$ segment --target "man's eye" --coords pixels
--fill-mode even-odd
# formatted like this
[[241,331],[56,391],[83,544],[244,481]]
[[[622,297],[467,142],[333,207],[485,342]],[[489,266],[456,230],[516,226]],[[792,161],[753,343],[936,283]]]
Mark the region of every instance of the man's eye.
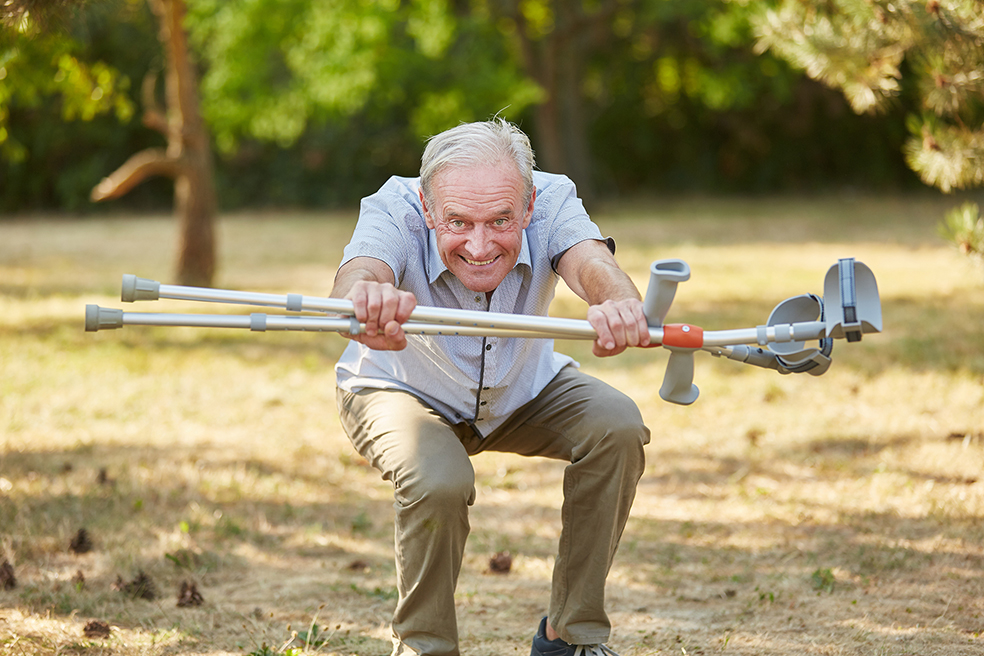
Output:
[[507,225],[509,219],[505,218],[498,218],[494,223],[494,225],[499,227]]
[[453,229],[458,230],[464,228],[465,222],[461,220],[452,220],[448,223]]

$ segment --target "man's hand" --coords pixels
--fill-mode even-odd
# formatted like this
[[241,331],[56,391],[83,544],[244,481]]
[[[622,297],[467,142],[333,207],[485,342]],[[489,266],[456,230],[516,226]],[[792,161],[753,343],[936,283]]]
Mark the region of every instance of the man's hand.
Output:
[[617,301],[607,300],[600,304],[590,306],[587,313],[587,320],[599,335],[593,345],[594,356],[603,357],[617,355],[629,347],[647,347],[650,341],[648,322],[644,314],[642,302],[636,299]]
[[403,350],[407,344],[406,336],[401,325],[406,322],[416,305],[416,298],[412,293],[400,290],[389,283],[383,283],[362,281],[354,284],[345,298],[353,302],[356,319],[365,325],[365,333],[349,337],[375,350]]
[[331,297],[349,299],[353,304],[356,319],[366,326],[365,332],[358,335],[341,334],[376,350],[403,350],[407,345],[406,336],[402,328],[416,305],[416,297],[411,293],[395,288],[392,271],[381,261],[361,256],[346,263],[337,273]]
[[574,245],[562,257],[556,270],[572,290],[589,304],[587,319],[598,335],[593,347],[593,353],[600,357],[616,355],[628,348],[649,346],[649,327],[644,312],[641,296],[630,278],[619,268],[607,246],[603,241],[587,240]]

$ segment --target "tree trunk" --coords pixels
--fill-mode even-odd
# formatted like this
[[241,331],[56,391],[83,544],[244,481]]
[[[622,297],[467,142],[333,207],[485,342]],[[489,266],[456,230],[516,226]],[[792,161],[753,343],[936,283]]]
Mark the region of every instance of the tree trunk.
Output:
[[214,277],[216,266],[214,226],[217,206],[209,135],[201,117],[197,75],[190,60],[186,33],[183,26],[185,11],[185,0],[147,0],[160,24],[159,38],[165,51],[167,64],[165,82],[166,113],[158,109],[154,96],[155,79],[149,76],[144,85],[144,124],[165,134],[168,142],[166,150],[148,149],[136,154],[93,189],[91,197],[95,202],[119,197],[151,175],[167,175],[175,180],[174,212],[180,227],[180,237],[177,276],[180,285],[210,286]]
[[581,87],[589,42],[588,33],[595,27],[606,22],[614,11],[616,4],[609,4],[590,14],[586,13],[580,2],[557,0],[552,5],[554,16],[553,30],[538,38],[532,37],[518,3],[512,4],[512,16],[518,26],[517,30],[525,73],[545,90],[547,99],[534,108],[534,123],[538,163],[542,169],[570,176],[578,186],[580,196],[588,203],[594,196],[593,167],[588,139],[584,100]]
[[214,226],[217,207],[209,136],[201,115],[198,94],[198,79],[189,56],[186,32],[183,25],[186,11],[184,0],[151,0],[151,6],[160,21],[160,38],[167,52],[166,94],[168,109],[169,155],[182,159],[183,165],[175,183],[175,214],[180,226],[181,235],[177,277],[181,285],[208,286],[212,282],[216,267]]

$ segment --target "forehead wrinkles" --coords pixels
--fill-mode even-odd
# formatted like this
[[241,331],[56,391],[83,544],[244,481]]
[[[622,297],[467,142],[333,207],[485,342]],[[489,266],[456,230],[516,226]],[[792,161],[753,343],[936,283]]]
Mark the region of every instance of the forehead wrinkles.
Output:
[[472,210],[458,206],[452,202],[444,205],[442,216],[445,218],[479,220],[513,216],[515,212],[511,206],[490,207],[487,211],[476,212]]
[[511,171],[505,172],[494,167],[480,167],[473,169],[441,171],[435,178],[434,191],[437,208],[442,216],[470,217],[515,215],[519,210],[522,200],[522,184],[518,174]]

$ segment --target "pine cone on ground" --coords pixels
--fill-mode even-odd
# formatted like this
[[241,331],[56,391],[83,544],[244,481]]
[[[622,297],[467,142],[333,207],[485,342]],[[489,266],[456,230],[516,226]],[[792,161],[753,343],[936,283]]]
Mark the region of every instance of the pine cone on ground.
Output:
[[110,637],[111,633],[111,628],[109,624],[100,620],[94,620],[89,622],[84,626],[83,631],[85,637],[92,639],[102,639]]
[[489,564],[489,568],[491,572],[499,574],[506,574],[511,571],[512,561],[512,555],[507,551],[503,551],[497,553],[490,558]]
[[0,589],[7,590],[15,589],[17,583],[13,567],[6,558],[0,565]]
[[76,554],[80,554],[90,552],[93,548],[93,544],[90,536],[86,528],[80,528],[76,534],[72,539],[69,546],[69,550]]
[[135,599],[141,598],[148,600],[154,600],[157,596],[156,589],[150,577],[141,570],[134,579],[128,582],[124,582],[121,577],[117,576],[117,580],[113,585],[113,589],[121,592]]
[[182,582],[177,602],[177,607],[200,606],[204,601],[203,597],[199,592],[196,585],[192,582],[185,581]]

